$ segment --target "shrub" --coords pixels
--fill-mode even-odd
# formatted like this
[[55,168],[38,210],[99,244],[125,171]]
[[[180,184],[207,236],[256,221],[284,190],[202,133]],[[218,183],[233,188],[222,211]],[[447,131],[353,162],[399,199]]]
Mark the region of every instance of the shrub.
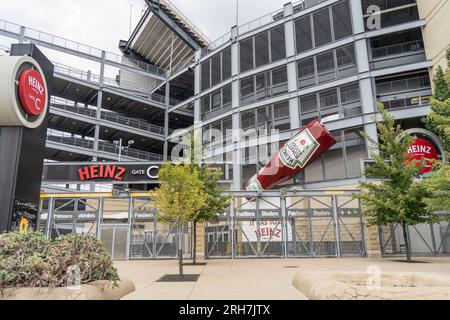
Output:
[[72,266],[78,266],[80,273],[80,283],[83,284],[98,280],[118,281],[119,277],[116,269],[113,265],[111,258],[101,242],[91,236],[84,236],[76,234],[65,235],[54,240],[48,239],[41,233],[15,233],[0,234],[0,289],[12,287],[62,287],[67,284],[68,274],[68,268]]

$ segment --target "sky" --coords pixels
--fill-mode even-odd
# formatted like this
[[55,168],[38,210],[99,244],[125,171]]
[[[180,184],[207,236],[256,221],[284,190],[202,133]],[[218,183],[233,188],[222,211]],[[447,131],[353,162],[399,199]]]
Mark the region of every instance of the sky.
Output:
[[[130,10],[132,5],[131,24],[134,29],[145,7],[145,0],[12,0],[0,0],[0,19],[12,22],[41,31],[66,38],[108,51],[119,53],[117,48],[119,39],[128,39],[130,28]],[[232,25],[236,24],[236,0],[170,0],[181,11],[211,40],[215,40],[230,30]],[[239,0],[239,24],[258,18],[283,7],[287,0]]]

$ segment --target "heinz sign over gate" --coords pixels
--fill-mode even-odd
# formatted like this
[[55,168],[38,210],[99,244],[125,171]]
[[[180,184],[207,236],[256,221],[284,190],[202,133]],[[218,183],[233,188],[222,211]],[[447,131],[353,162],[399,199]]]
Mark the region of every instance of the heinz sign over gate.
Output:
[[408,148],[407,153],[411,156],[408,160],[408,162],[412,161],[416,161],[417,165],[420,166],[422,159],[425,159],[425,167],[420,171],[420,175],[421,174],[427,173],[433,170],[432,169],[433,161],[438,160],[438,153],[435,147],[429,141],[422,139],[418,138],[414,140],[412,145]]

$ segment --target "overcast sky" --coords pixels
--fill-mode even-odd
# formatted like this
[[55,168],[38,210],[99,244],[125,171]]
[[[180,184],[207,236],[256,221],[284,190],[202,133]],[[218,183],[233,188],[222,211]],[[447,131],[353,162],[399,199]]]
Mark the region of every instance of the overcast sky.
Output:
[[[118,52],[118,39],[127,39],[129,34],[130,18],[130,3],[133,7],[132,14],[132,29],[135,27],[145,6],[145,0],[11,0],[0,0],[0,19],[5,20],[46,32],[109,51]],[[236,20],[236,0],[170,0],[213,41],[228,31]],[[241,24],[282,8],[286,0],[239,0],[239,20]]]

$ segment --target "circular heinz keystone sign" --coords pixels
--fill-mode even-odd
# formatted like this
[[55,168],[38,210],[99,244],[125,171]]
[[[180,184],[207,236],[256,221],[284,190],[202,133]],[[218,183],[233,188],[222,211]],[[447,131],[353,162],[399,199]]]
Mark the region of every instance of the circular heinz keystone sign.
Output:
[[435,147],[429,141],[422,139],[416,138],[413,143],[408,149],[408,153],[410,156],[408,162],[415,160],[419,167],[422,159],[425,159],[425,166],[420,172],[420,174],[428,173],[428,172],[432,171],[432,160],[438,160],[438,153]]
[[33,69],[29,69],[24,71],[20,77],[18,87],[20,102],[22,107],[27,114],[34,116],[40,115],[43,111],[46,104],[47,94],[45,86],[45,82],[42,76],[37,70]]

